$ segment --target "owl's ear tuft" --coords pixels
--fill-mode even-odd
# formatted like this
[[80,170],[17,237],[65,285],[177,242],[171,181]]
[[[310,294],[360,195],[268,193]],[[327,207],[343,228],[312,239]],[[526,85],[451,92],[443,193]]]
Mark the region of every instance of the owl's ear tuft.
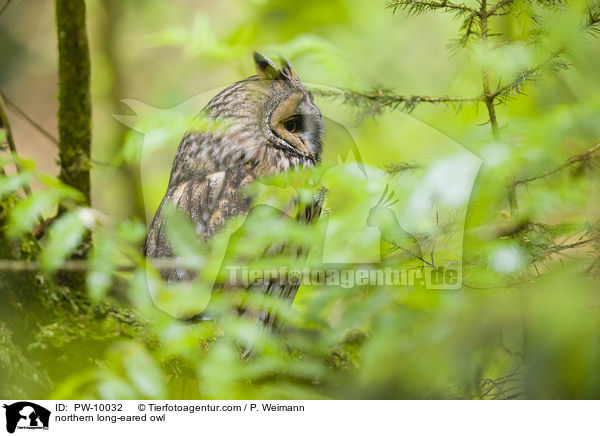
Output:
[[275,80],[281,75],[281,71],[271,60],[261,53],[257,51],[255,51],[253,56],[256,67],[257,74],[260,79],[265,80]]
[[287,58],[283,57],[280,62],[281,62],[282,66],[282,73],[286,76],[293,79],[297,79],[297,74],[291,64]]

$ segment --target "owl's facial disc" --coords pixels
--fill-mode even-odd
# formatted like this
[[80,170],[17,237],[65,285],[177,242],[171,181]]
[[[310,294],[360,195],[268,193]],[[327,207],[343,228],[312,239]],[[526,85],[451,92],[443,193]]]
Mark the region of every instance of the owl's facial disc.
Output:
[[293,93],[281,102],[271,116],[270,125],[272,131],[275,136],[278,143],[283,142],[288,150],[291,152],[300,154],[314,162],[318,160],[320,152],[320,137],[322,133],[322,123],[319,111],[309,99],[306,94],[300,93]]

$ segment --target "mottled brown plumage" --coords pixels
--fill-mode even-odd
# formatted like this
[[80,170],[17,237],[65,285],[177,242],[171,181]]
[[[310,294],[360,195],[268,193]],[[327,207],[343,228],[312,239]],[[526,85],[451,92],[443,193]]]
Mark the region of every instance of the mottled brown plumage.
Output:
[[[221,228],[227,219],[248,212],[252,200],[241,193],[241,189],[258,177],[273,174],[293,168],[314,166],[320,159],[323,119],[311,96],[286,60],[281,68],[259,53],[254,54],[258,74],[233,84],[211,99],[201,113],[211,127],[202,132],[189,132],[182,140],[175,156],[167,191],[150,226],[144,249],[147,256],[157,258],[174,256],[164,230],[164,209],[169,202],[187,214],[196,225],[197,234],[206,240]],[[298,287],[269,284],[262,290],[292,300]],[[305,209],[298,218],[304,221],[314,221],[320,213],[320,201]],[[169,281],[191,278],[187,272],[167,271],[162,275]],[[273,324],[270,314],[262,314],[257,317],[265,324]]]

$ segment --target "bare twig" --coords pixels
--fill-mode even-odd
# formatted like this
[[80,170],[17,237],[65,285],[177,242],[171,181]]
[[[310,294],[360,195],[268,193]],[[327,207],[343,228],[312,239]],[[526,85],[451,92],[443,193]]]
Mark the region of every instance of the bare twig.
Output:
[[529,183],[552,175],[574,164],[588,159],[600,149],[600,143],[580,154],[575,155],[566,160],[564,163],[550,170],[548,170],[538,175],[527,177],[516,177],[508,187],[508,196],[511,212],[514,216],[518,211],[517,187],[520,185]]
[[493,399],[508,399],[515,396],[514,390],[523,388],[520,371],[521,365],[520,363],[512,373],[494,379],[486,378],[479,380],[481,389],[480,395],[483,399],[491,395]]
[[0,15],[2,15],[8,7],[12,1],[13,0],[7,0],[6,2],[0,11]]
[[555,253],[569,249],[576,248],[596,241],[600,238],[598,237],[594,237],[583,240],[577,241],[573,243],[569,244],[556,245],[547,249],[547,253],[550,254]]
[[[22,168],[18,160],[18,156],[16,147],[12,133],[6,110],[2,93],[0,93],[0,118],[2,122],[3,127],[5,131],[6,139],[11,153],[15,159],[15,167],[18,172],[22,172]],[[31,190],[28,183],[23,183],[23,189],[27,196],[31,194]]]
[[17,112],[21,116],[37,130],[48,139],[54,143],[54,144],[58,144],[58,139],[55,137],[34,120],[17,105],[9,98],[5,94],[4,98],[5,102]]
[[421,261],[431,267],[434,267],[434,264],[431,263],[426,260],[421,256],[419,256],[412,252],[412,251],[401,246],[392,241],[386,240],[386,242],[390,243],[394,248],[398,250],[402,250],[404,253],[409,255],[416,259]]
[[516,178],[514,182],[515,185],[524,184],[547,177],[560,171],[574,164],[588,159],[595,153],[600,149],[600,143],[580,154],[575,155],[566,160],[565,162],[555,168],[544,172],[539,175],[521,178]]
[[506,6],[510,5],[515,0],[502,0],[490,8],[486,13],[487,17],[489,17],[495,15],[497,11]]

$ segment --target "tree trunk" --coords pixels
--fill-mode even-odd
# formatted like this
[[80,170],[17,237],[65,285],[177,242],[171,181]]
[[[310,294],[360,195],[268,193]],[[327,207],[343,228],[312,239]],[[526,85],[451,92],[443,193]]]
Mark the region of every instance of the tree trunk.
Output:
[[85,0],[55,0],[59,58],[59,107],[58,114],[60,177],[62,181],[82,192],[86,199],[86,203],[90,205],[90,161],[91,127],[90,68],[90,62],[87,36],[86,31]]

